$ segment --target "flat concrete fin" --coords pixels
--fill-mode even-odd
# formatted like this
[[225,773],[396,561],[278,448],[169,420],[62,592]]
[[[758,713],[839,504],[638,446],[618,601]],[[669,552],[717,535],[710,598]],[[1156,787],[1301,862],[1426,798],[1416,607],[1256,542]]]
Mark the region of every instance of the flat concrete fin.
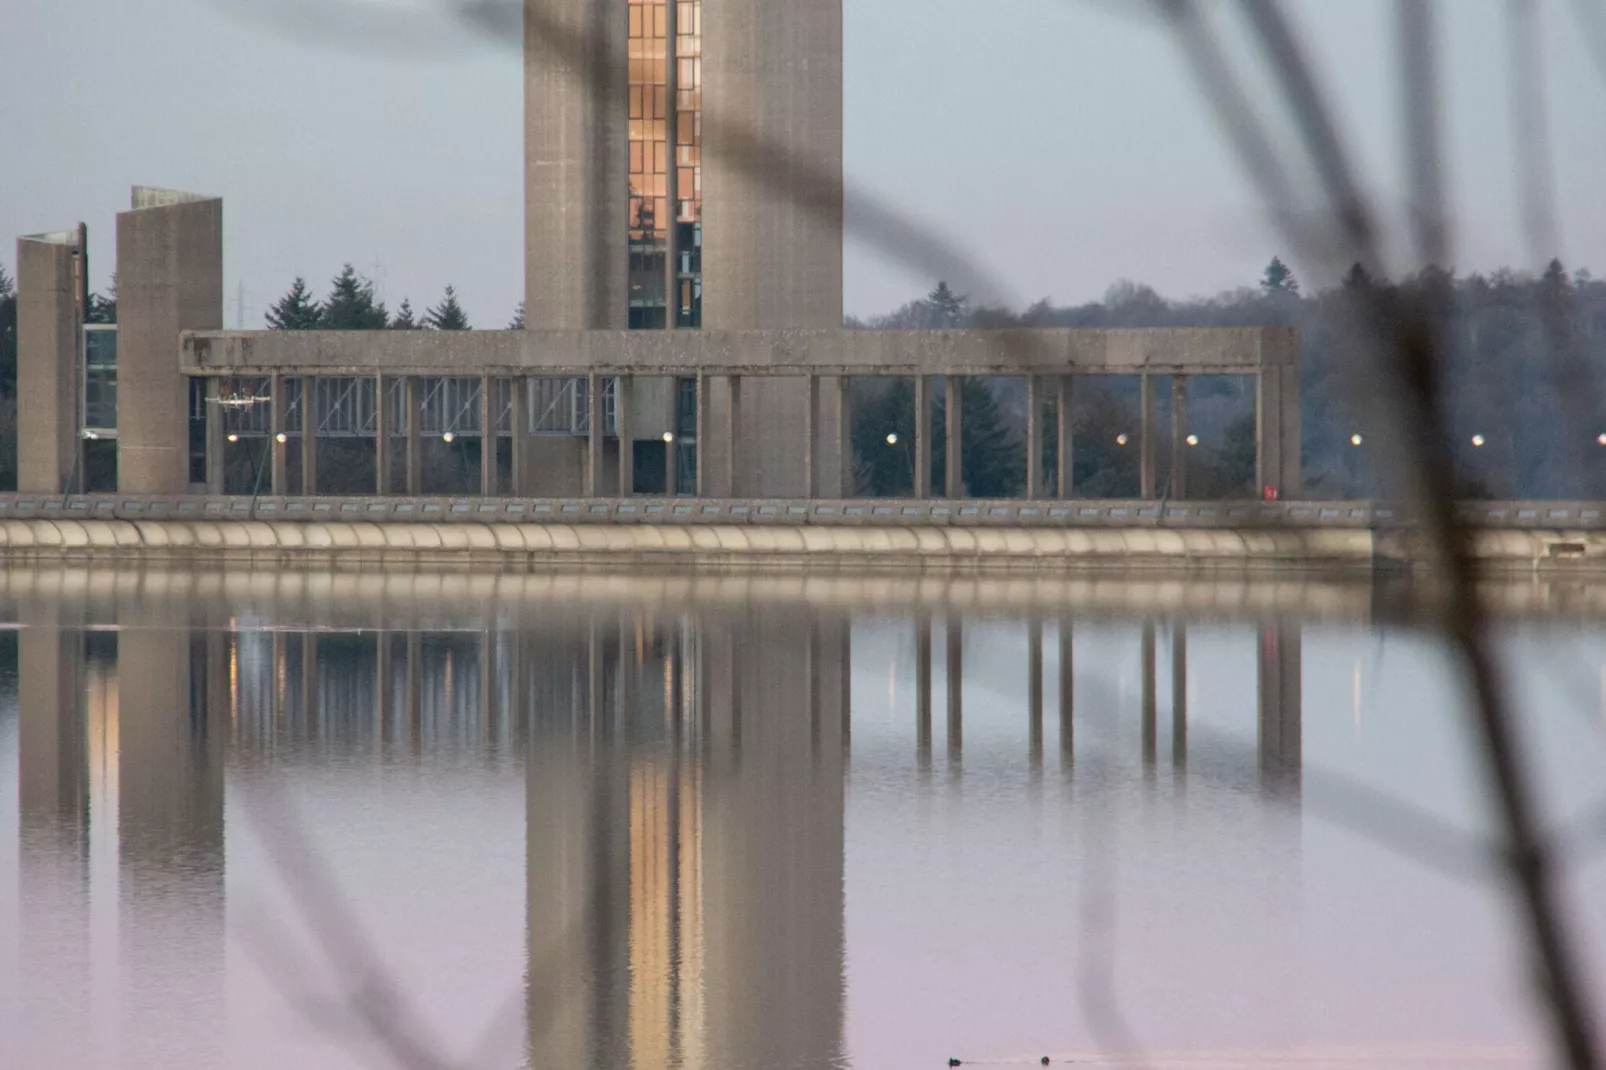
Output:
[[212,196],[157,187],[141,186],[133,186],[132,191],[132,209],[137,211],[147,209],[166,207],[178,204],[218,199]]
[[79,230],[73,229],[38,234],[21,236],[18,240],[50,244],[76,245],[79,237]]

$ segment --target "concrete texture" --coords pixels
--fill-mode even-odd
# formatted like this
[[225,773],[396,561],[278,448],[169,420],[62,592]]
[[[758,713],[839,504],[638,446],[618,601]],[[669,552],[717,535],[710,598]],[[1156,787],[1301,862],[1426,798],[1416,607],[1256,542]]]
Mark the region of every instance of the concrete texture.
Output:
[[78,470],[78,343],[81,290],[75,270],[79,232],[63,232],[18,240],[18,394],[23,401],[17,410],[18,490],[56,494],[75,486]]
[[745,375],[859,374],[1008,375],[1077,373],[1088,374],[1255,374],[1264,367],[1298,365],[1297,333],[1289,328],[1221,328],[1213,329],[956,331],[720,330],[645,331],[275,332],[192,331],[174,340],[186,369],[196,373],[308,369],[323,374],[510,374],[521,371],[542,375],[627,372],[642,376],[741,373]]
[[117,258],[119,285],[119,444],[118,467],[119,490],[137,493],[179,493],[189,485],[188,391],[174,346],[182,330],[217,330],[222,324],[222,200],[136,187],[133,210],[117,215]]
[[582,330],[625,327],[628,321],[627,238],[627,25],[623,3],[598,3],[593,0],[524,0],[526,323],[533,328]]
[[703,322],[706,329],[837,329],[842,325],[843,167],[842,8],[839,0],[703,0],[704,160]]

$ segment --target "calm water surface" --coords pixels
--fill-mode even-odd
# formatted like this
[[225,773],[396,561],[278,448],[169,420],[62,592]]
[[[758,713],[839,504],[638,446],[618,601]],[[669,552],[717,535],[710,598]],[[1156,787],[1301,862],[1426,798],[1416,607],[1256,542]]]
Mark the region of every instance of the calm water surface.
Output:
[[[364,1008],[392,989],[391,1031],[457,1065],[719,1070],[940,1067],[948,1060],[1116,1065],[1113,1054],[1141,1050],[1155,1066],[1539,1066],[1545,1060],[1506,906],[1475,848],[1490,827],[1449,661],[1421,635],[1364,624],[1195,611],[1183,620],[1088,614],[1034,621],[998,612],[809,606],[806,602],[630,601],[627,585],[592,600],[464,603],[147,596],[132,582],[102,601],[39,594],[16,600],[0,664],[0,1067],[402,1066],[362,1026]],[[1606,797],[1606,630],[1593,625],[1509,624],[1502,639],[1552,825],[1586,821]],[[1606,993],[1606,833],[1579,836],[1566,873],[1571,936]],[[1421,844],[1402,807],[1444,825]],[[1067,709],[1060,651],[1073,653]]]

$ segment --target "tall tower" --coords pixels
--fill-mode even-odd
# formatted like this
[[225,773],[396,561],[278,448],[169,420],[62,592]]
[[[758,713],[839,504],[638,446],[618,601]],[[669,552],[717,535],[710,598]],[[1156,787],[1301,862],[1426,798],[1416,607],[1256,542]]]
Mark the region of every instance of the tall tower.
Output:
[[706,327],[721,329],[838,328],[842,319],[842,15],[838,0],[525,0],[526,174],[526,322],[531,328]]

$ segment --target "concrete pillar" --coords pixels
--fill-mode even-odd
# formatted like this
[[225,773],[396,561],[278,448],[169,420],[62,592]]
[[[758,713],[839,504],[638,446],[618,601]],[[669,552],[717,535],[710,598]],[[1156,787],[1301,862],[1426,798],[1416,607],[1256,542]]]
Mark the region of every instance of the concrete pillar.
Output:
[[817,498],[817,482],[815,468],[815,458],[817,450],[819,395],[819,375],[808,375],[807,380],[803,433],[804,443],[803,453],[804,467],[803,496],[807,499]]
[[1171,378],[1172,388],[1171,411],[1171,477],[1169,498],[1185,501],[1188,497],[1187,479],[1188,457],[1188,376],[1174,374]]
[[1140,475],[1139,498],[1148,500],[1156,498],[1156,433],[1157,415],[1153,376],[1144,373],[1140,378]]
[[921,769],[929,769],[931,761],[932,733],[932,640],[930,615],[921,610],[916,621],[915,643],[917,728],[917,761]]
[[511,395],[510,429],[511,433],[511,494],[515,497],[521,497],[529,492],[529,460],[528,451],[529,421],[528,400],[529,380],[523,376],[515,376],[509,380]]
[[628,120],[624,103],[628,93],[627,24],[622,5],[596,3],[589,0],[526,0],[524,7],[525,161],[525,321],[529,329],[622,329],[628,326],[628,259],[623,250],[627,234]]
[[737,454],[740,447],[741,407],[741,395],[742,381],[739,375],[727,375],[728,393],[727,424],[725,437],[726,479],[726,497],[736,498],[741,484],[739,480],[740,467]]
[[223,413],[220,401],[220,377],[211,375],[205,382],[206,409],[205,414],[205,465],[207,494],[220,495],[224,493],[224,448]]
[[119,415],[118,480],[120,491],[150,494],[182,493],[188,489],[190,468],[187,384],[179,369],[179,333],[184,330],[222,329],[222,201],[176,192],[135,187],[132,210],[117,216]]
[[675,496],[678,492],[677,478],[678,468],[678,452],[680,445],[679,436],[675,435],[666,442],[665,457],[665,477],[666,495]]
[[[618,478],[619,496],[627,497],[633,494],[635,485],[633,439],[630,417],[633,378],[621,375],[617,380],[616,391],[616,411],[618,446]],[[666,453],[670,455],[669,465],[670,482],[666,485],[668,494],[673,494],[673,443],[669,442]]]
[[390,403],[388,392],[391,379],[383,375],[375,375],[376,403],[375,446],[375,493],[382,496],[390,494],[390,466],[392,427],[394,415]]
[[[702,21],[704,247],[704,329],[840,328],[843,322],[843,20],[841,0],[703,0]],[[625,99],[622,88],[611,100]],[[625,189],[623,178],[612,188]]]
[[1263,365],[1257,378],[1256,405],[1257,438],[1256,457],[1257,493],[1263,494],[1268,486],[1275,488],[1279,498],[1293,498],[1301,494],[1300,413],[1300,379],[1296,353],[1294,360],[1288,363]]
[[696,393],[695,410],[697,451],[695,460],[696,474],[696,495],[701,498],[709,497],[708,462],[711,426],[710,413],[710,376],[700,372],[696,378]]
[[1027,379],[1026,498],[1033,501],[1043,495],[1042,468],[1043,440],[1041,413],[1040,376],[1030,375]]
[[487,498],[496,496],[498,487],[497,472],[497,438],[496,420],[499,413],[496,394],[497,378],[488,374],[482,374],[480,386],[480,493]]
[[1074,671],[1073,626],[1069,616],[1061,616],[1058,627],[1059,653],[1059,691],[1060,747],[1063,767],[1069,769],[1074,751]]
[[926,499],[931,497],[931,457],[932,437],[930,376],[922,374],[914,376],[914,409],[915,413],[914,446],[914,481],[913,492],[916,499]]
[[301,436],[300,440],[301,462],[301,495],[314,497],[317,493],[317,459],[318,417],[316,406],[315,377],[303,374],[300,378]]
[[835,471],[834,486],[827,488],[830,497],[845,498],[853,496],[856,491],[853,472],[852,421],[852,406],[850,392],[851,376],[836,376],[834,413]]
[[963,432],[963,377],[950,375],[946,380],[945,416],[946,428],[945,458],[946,464],[946,498],[959,499],[964,497],[962,454]]
[[947,751],[950,766],[957,767],[962,758],[963,738],[963,708],[962,697],[963,685],[962,624],[958,614],[949,614],[945,629],[946,649],[945,665],[947,680]]
[[604,378],[598,374],[592,372],[587,378],[588,433],[587,458],[584,479],[584,497],[594,498],[600,495],[603,462],[604,426],[605,409],[603,402]]
[[1041,765],[1043,746],[1043,709],[1044,705],[1043,666],[1043,641],[1041,620],[1034,616],[1028,623],[1027,637],[1028,649],[1028,667],[1029,761],[1034,768]]
[[1154,764],[1157,754],[1157,720],[1156,679],[1157,669],[1155,625],[1151,622],[1145,622],[1142,627],[1141,646],[1141,712],[1143,761],[1147,767]]
[[1273,789],[1298,788],[1302,764],[1302,636],[1299,624],[1279,623],[1261,628],[1257,653],[1259,685],[1258,703],[1259,757],[1263,781]]
[[1187,740],[1187,632],[1185,624],[1178,622],[1173,625],[1172,644],[1172,674],[1173,678],[1172,699],[1172,742],[1173,764],[1180,769],[1186,765]]
[[18,490],[53,495],[79,486],[79,351],[82,317],[79,277],[83,228],[22,239],[17,242],[17,392],[22,402],[17,408]]
[[405,451],[405,495],[415,497],[421,495],[422,469],[421,403],[421,385],[418,377],[410,376],[405,380],[404,391],[405,410],[404,419]]
[[1056,415],[1057,421],[1056,464],[1057,498],[1070,499],[1074,493],[1073,448],[1073,424],[1072,415],[1074,392],[1074,377],[1068,373],[1058,377]]
[[[274,496],[285,496],[288,492],[287,481],[287,416],[290,400],[286,392],[285,377],[279,371],[271,374],[270,395],[270,493]],[[286,436],[286,441],[281,441],[280,436]]]

